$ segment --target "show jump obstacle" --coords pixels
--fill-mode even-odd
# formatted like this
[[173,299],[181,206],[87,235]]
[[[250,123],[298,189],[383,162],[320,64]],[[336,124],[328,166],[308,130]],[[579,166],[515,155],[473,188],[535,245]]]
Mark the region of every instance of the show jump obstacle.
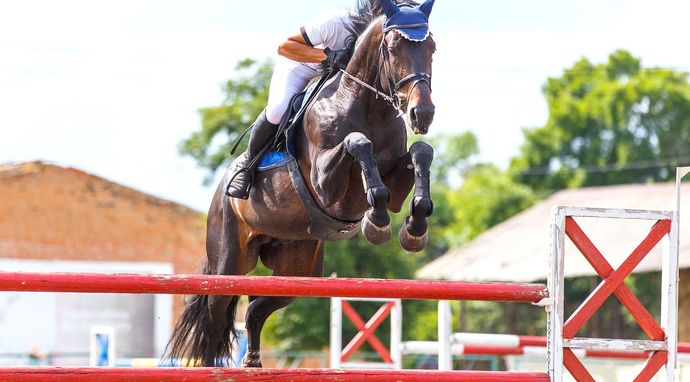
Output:
[[[549,375],[552,381],[562,381],[564,366],[577,381],[595,381],[579,358],[601,358],[642,359],[647,361],[635,381],[649,381],[664,367],[667,381],[674,381],[677,350],[677,259],[678,237],[676,212],[559,207],[553,210],[551,272],[549,280],[550,297],[538,302],[547,309],[548,337],[458,333],[450,335],[450,311],[447,301],[439,301],[439,342],[415,341],[400,342],[401,332],[400,318],[392,313],[390,353],[372,333],[389,311],[386,306],[394,306],[399,310],[400,300],[355,299],[370,301],[385,301],[384,305],[365,325],[343,298],[331,298],[331,364],[342,368],[367,366],[372,367],[397,368],[402,354],[438,354],[439,370],[451,370],[452,354],[495,355],[546,354],[549,365]],[[650,220],[653,224],[651,230],[619,268],[615,271],[576,222],[576,218],[635,219]],[[586,338],[574,337],[578,331],[611,294],[615,295],[628,310],[648,336],[649,340]],[[565,235],[569,238],[591,265],[603,281],[571,316],[564,323],[563,316],[564,296],[563,291],[564,279]],[[658,324],[623,281],[662,239],[663,251],[662,288],[662,324]],[[367,339],[380,356],[383,362],[366,364],[346,362],[350,356],[352,348],[361,345]],[[341,349],[342,333],[342,311],[349,317],[360,331],[345,348]],[[687,360],[690,344],[682,344],[681,348]]]
[[[651,354],[636,381],[648,381],[665,366],[667,381],[674,381],[677,346],[678,210],[670,212],[592,209],[560,207],[555,209],[552,225],[551,270],[547,286],[535,284],[489,283],[366,279],[186,275],[124,275],[0,272],[0,291],[37,292],[244,295],[398,299],[471,300],[536,303],[545,306],[547,313],[548,373],[456,371],[315,369],[162,368],[68,367],[0,367],[0,380],[23,381],[240,381],[453,381],[562,381],[564,365],[578,381],[594,381],[574,353],[574,349],[643,350]],[[582,217],[636,219],[652,220],[656,222],[647,236],[618,269],[614,270],[579,227],[575,220]],[[612,293],[629,309],[651,340],[597,339],[575,337],[576,333]],[[662,275],[662,323],[657,323],[623,282],[625,278],[661,239],[666,239]],[[602,282],[573,315],[564,321],[564,246],[566,235],[570,238],[602,278]],[[370,333],[379,319],[365,323],[357,315],[360,334],[352,349],[371,337]],[[386,301],[383,311],[392,311],[395,307]]]
[[[643,359],[647,361],[634,381],[650,381],[662,368],[666,381],[674,381],[678,350],[682,352],[685,359],[690,359],[690,344],[677,344],[679,215],[680,205],[680,180],[690,172],[687,167],[677,169],[676,184],[676,211],[653,211],[562,207],[554,208],[551,228],[550,273],[548,277],[549,297],[536,303],[545,307],[547,314],[547,337],[458,333],[451,335],[449,301],[439,301],[438,342],[424,341],[400,342],[402,330],[399,316],[392,312],[390,350],[381,345],[373,332],[391,310],[384,307],[393,305],[399,310],[399,300],[385,300],[386,304],[365,325],[344,298],[331,298],[331,364],[342,368],[363,366],[347,361],[353,348],[368,340],[384,362],[366,364],[371,367],[398,368],[402,354],[437,354],[439,370],[451,370],[453,354],[498,355],[546,354],[550,381],[562,381],[564,366],[577,381],[595,381],[579,358]],[[577,223],[576,218],[622,219],[647,220],[653,222],[653,227],[618,269],[614,269]],[[574,336],[612,293],[617,297],[648,336],[649,340],[582,338]],[[564,322],[564,272],[566,235],[603,281],[570,317]],[[661,293],[661,323],[657,322],[623,281],[661,240],[663,255]],[[342,349],[342,311],[355,325],[359,332],[346,347]]]
[[[537,284],[482,283],[400,280],[326,278],[272,277],[189,275],[120,275],[46,273],[42,274],[34,273],[0,272],[0,291],[43,292],[195,294],[290,296],[332,297],[377,297],[411,299],[478,300],[513,302],[539,302],[548,296],[546,286]],[[522,373],[463,371],[360,370],[316,369],[288,369],[178,368],[120,368],[2,367],[0,371],[0,380],[25,381],[197,381],[219,380],[246,381],[276,381],[280,380],[303,381],[494,381],[550,381],[547,373]]]

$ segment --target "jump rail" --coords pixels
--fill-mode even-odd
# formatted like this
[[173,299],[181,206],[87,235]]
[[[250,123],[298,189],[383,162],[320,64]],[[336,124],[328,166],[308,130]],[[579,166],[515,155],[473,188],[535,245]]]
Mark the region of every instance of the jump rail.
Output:
[[0,291],[33,292],[117,293],[152,294],[248,295],[278,296],[341,297],[376,297],[433,300],[470,300],[516,302],[538,302],[547,297],[549,291],[541,284],[482,283],[411,280],[369,279],[342,278],[234,276],[188,275],[95,274],[81,273],[36,273],[0,272]]
[[[450,351],[452,355],[475,355],[498,356],[513,356],[532,355],[545,356],[548,354],[546,345],[523,346],[466,344],[458,343],[452,343]],[[607,350],[581,349],[574,349],[573,352],[580,358],[628,359],[648,359],[651,354],[649,351],[641,351],[627,350],[623,351]],[[407,341],[402,343],[400,351],[404,354],[413,354],[438,355],[438,343],[435,341]],[[678,353],[678,359],[684,361],[690,361],[690,356],[687,344],[682,348],[679,344]]]
[[318,369],[244,369],[222,368],[111,368],[77,367],[73,368],[61,367],[14,367],[12,368],[0,368],[3,379],[18,382],[54,381],[85,382],[97,381],[102,382],[129,381],[145,382],[182,381],[186,382],[231,381],[235,382],[252,381],[289,381],[293,382],[328,381],[369,381],[373,382],[422,381],[449,381],[482,382],[499,380],[503,382],[549,382],[548,374],[544,373],[526,372],[522,373],[512,372],[452,371],[446,372],[414,370],[356,370]]
[[[335,297],[367,297],[442,300],[473,300],[538,303],[548,296],[546,286],[538,284],[483,283],[434,281],[334,278],[180,275],[98,274],[0,272],[0,291],[40,292],[174,294],[239,295]],[[547,373],[452,371],[448,372],[399,370],[278,369],[255,370],[216,368],[122,368],[0,367],[0,380],[23,381],[183,381],[276,381],[280,380],[301,381],[478,381],[550,381]]]
[[[488,283],[403,280],[239,276],[40,273],[0,272],[0,291],[37,292],[236,295],[291,296],[444,300],[468,300],[536,303],[547,308],[548,373],[394,370],[280,369],[182,368],[120,368],[0,367],[0,380],[25,381],[218,381],[222,380],[251,381],[380,381],[562,381],[564,363],[576,380],[594,381],[572,350],[585,349],[599,351],[605,348],[618,351],[632,349],[649,351],[652,355],[636,380],[649,381],[664,365],[667,370],[667,381],[674,381],[677,340],[677,258],[678,242],[677,211],[671,212],[573,208],[562,207],[555,210],[552,226],[551,272],[548,287],[540,284]],[[645,240],[617,270],[613,270],[584,234],[580,234],[572,217],[598,217],[659,220]],[[622,284],[623,280],[665,234],[669,239],[662,274],[662,317],[660,325],[645,318],[645,310]],[[574,337],[579,328],[612,292],[616,295],[650,336],[652,341],[604,339],[585,339]],[[572,239],[578,248],[604,280],[600,286],[564,325],[563,276],[565,234]],[[529,338],[529,342],[542,343],[541,339]]]

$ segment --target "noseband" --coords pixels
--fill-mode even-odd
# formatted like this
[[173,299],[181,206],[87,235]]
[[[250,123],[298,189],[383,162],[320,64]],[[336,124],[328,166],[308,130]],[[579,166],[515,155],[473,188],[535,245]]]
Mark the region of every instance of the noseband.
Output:
[[406,25],[384,28],[383,35],[380,46],[380,56],[379,65],[374,83],[378,83],[379,77],[383,70],[388,90],[388,94],[383,93],[377,88],[366,83],[343,69],[340,69],[341,72],[359,84],[376,93],[377,97],[381,97],[388,102],[399,112],[398,117],[403,116],[406,112],[401,106],[401,100],[397,93],[402,87],[411,82],[412,84],[405,99],[405,109],[410,96],[415,87],[419,84],[423,82],[427,84],[431,91],[431,74],[424,72],[415,72],[408,75],[397,81],[396,80],[391,66],[386,37],[387,33],[398,28],[415,28],[427,26],[425,24],[415,24],[411,25]]

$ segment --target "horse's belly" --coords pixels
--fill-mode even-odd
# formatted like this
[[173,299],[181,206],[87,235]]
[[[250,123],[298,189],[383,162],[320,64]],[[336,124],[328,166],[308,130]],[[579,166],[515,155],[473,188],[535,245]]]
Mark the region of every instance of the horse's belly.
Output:
[[316,239],[310,233],[310,218],[291,182],[290,176],[286,168],[282,167],[262,172],[257,174],[248,200],[233,200],[233,206],[245,223],[255,230],[256,234],[267,235],[276,238],[288,240],[311,240]]
[[233,208],[237,213],[242,221],[251,229],[253,235],[264,235],[285,240],[306,240],[337,241],[352,237],[359,231],[360,222],[339,221],[329,216],[317,207],[312,206],[310,210],[305,207],[301,198],[292,182],[291,175],[286,166],[258,173],[248,200],[232,199]]

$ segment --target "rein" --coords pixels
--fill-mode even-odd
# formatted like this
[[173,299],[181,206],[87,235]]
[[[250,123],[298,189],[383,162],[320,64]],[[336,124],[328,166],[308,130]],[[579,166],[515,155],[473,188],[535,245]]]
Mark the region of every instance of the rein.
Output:
[[406,101],[409,100],[411,93],[417,85],[423,82],[427,84],[431,90],[431,74],[424,72],[415,72],[408,75],[397,81],[396,81],[391,67],[387,44],[385,40],[387,33],[401,27],[415,27],[424,26],[421,24],[415,24],[411,25],[402,25],[395,28],[389,27],[384,30],[380,46],[380,59],[375,82],[377,82],[381,71],[381,65],[383,65],[383,70],[385,73],[385,79],[388,85],[388,90],[389,94],[384,93],[374,86],[367,83],[343,69],[339,69],[341,73],[360,85],[375,93],[377,98],[380,97],[392,105],[398,112],[397,117],[401,117],[407,112],[401,108],[401,100],[397,93],[400,89],[408,83],[414,81],[407,94]]

